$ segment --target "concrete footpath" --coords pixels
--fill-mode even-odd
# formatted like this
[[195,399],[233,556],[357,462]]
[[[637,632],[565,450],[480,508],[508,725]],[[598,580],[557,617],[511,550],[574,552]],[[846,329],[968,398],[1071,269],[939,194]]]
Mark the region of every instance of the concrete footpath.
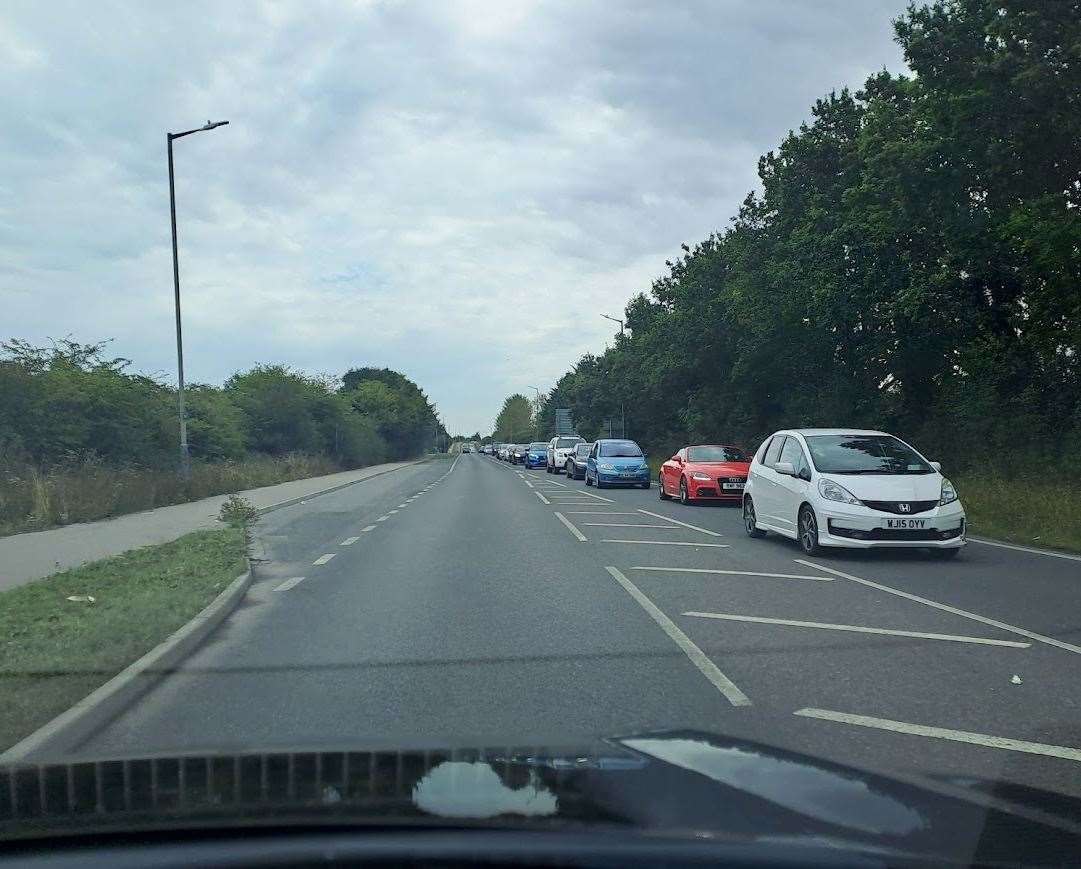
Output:
[[[0,591],[73,567],[143,546],[168,542],[190,532],[219,525],[217,518],[221,506],[229,496],[220,495],[192,502],[167,506],[96,522],[76,524],[38,532],[24,533],[0,538]],[[416,463],[399,461],[323,476],[287,482],[240,492],[262,512]]]

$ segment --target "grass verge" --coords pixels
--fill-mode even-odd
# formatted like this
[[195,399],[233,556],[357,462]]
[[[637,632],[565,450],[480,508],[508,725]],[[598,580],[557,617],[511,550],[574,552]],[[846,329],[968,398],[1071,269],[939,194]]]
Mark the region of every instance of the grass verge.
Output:
[[[194,532],[167,544],[146,547],[86,565],[0,593],[0,744],[0,750],[6,749],[77,702],[169,636],[211,602],[234,579],[246,570],[244,531],[238,528]],[[95,602],[67,599],[90,595]]]
[[986,475],[952,476],[968,517],[969,529],[973,535],[991,538],[1012,543],[1081,553],[1081,485],[1064,480],[1050,480],[1027,478],[1010,478]]

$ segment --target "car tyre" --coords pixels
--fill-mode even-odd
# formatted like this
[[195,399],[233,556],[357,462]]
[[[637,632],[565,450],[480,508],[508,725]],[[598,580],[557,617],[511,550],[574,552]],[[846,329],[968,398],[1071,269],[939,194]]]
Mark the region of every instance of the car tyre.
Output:
[[805,504],[799,511],[798,520],[798,537],[800,545],[804,553],[811,556],[818,555],[821,549],[819,541],[819,531],[814,510]]
[[596,488],[599,489],[605,488],[605,484],[600,480],[599,476],[598,476],[595,481]]
[[585,474],[584,480],[587,487],[592,486],[592,483],[589,475],[587,470]]
[[659,474],[657,481],[659,496],[659,500],[664,501],[669,500],[669,497],[665,491],[664,486],[663,480],[663,476]]
[[743,503],[743,514],[745,529],[749,537],[756,538],[761,538],[766,536],[766,532],[757,527],[756,514],[752,498],[746,497]]
[[679,490],[679,499],[682,505],[693,505],[693,500],[689,495],[689,493],[685,478],[681,478]]
[[651,480],[647,480],[641,484],[641,487],[646,490],[650,489],[651,487]]

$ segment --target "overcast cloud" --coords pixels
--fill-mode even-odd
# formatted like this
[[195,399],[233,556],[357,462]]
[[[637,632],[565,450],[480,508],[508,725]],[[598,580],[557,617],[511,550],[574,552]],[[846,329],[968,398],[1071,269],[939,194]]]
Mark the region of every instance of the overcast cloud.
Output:
[[614,327],[598,314],[619,316],[626,301],[664,271],[664,260],[727,223],[756,181],[756,159],[808,116],[813,99],[846,85],[856,89],[875,69],[904,69],[890,26],[906,0],[721,0],[689,3],[541,2],[13,3],[0,9],[0,166],[0,336],[40,341],[69,334],[81,342],[110,337],[139,370],[176,380],[164,133],[227,118],[231,125],[175,143],[187,379],[215,383],[257,362],[283,362],[314,374],[370,364],[400,369],[426,389],[452,432],[488,431],[506,394],[549,386],[585,352],[602,350]]

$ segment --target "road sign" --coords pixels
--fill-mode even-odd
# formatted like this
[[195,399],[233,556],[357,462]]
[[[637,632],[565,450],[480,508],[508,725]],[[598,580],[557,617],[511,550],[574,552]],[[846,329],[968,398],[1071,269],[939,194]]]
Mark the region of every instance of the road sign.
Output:
[[558,408],[554,410],[555,418],[555,433],[557,436],[574,435],[574,427],[570,409],[562,408]]

